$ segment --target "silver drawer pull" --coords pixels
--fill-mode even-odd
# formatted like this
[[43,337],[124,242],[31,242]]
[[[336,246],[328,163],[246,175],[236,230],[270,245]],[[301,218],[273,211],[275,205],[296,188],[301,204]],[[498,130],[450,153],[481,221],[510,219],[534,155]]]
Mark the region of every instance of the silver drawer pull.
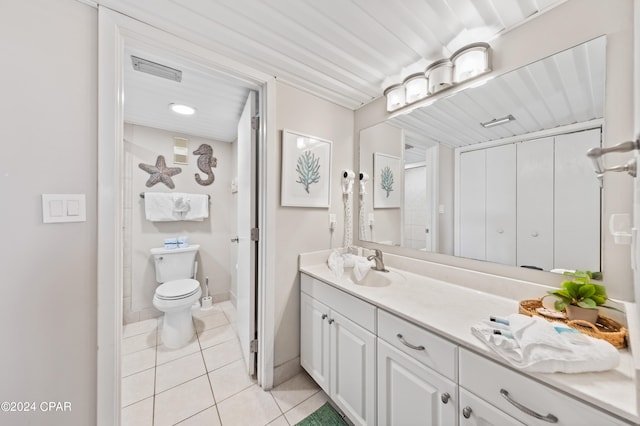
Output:
[[445,393],[441,395],[441,401],[445,404],[447,404],[449,401],[451,397],[449,393]]
[[334,321],[335,320],[330,318],[328,321],[329,324],[332,324]]
[[397,336],[401,343],[410,348],[416,350],[421,351],[425,350],[425,347],[421,345],[420,346],[416,346],[409,343],[404,339],[402,334],[398,333]]
[[558,418],[552,414],[548,414],[545,416],[538,413],[519,403],[511,398],[508,391],[504,389],[500,389],[500,394],[511,404],[520,410],[529,415],[535,418],[551,423],[558,423]]
[[322,314],[322,320],[326,319],[328,316],[327,314]]

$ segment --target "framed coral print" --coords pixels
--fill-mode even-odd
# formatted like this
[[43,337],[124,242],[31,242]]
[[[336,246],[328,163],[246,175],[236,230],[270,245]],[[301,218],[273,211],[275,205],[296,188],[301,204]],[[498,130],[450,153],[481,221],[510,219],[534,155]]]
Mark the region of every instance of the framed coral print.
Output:
[[282,159],[281,206],[329,208],[330,202],[332,142],[308,135],[303,134],[289,130],[283,128],[282,135]]
[[401,196],[401,189],[400,158],[382,153],[377,152],[373,153],[374,175],[373,183],[374,187],[373,198],[374,204],[374,208],[400,208]]

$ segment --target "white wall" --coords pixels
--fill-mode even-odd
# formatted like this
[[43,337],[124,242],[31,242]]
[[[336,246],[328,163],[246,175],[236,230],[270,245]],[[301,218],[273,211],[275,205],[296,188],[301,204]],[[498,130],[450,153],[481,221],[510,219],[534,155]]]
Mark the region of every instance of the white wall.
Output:
[[[559,6],[492,41],[493,55],[493,74],[499,75],[604,34],[607,35],[606,66],[604,146],[610,146],[635,138],[633,131],[633,0],[620,0],[613,3],[596,0],[569,0]],[[614,244],[612,236],[606,231],[611,213],[632,213],[632,179],[624,173],[608,173],[604,181],[602,221],[603,235],[603,272],[609,296],[626,300],[633,300],[629,246]],[[503,266],[401,250],[397,252],[478,270],[522,278],[522,274],[549,285],[558,285],[557,277],[551,274],[525,272]],[[384,99],[380,98],[355,112],[355,132],[387,119]],[[632,154],[607,156],[607,164],[624,164]]]
[[[235,248],[230,241],[236,208],[231,191],[231,182],[233,170],[233,145],[228,143],[136,125],[126,124],[124,129],[125,143],[125,186],[131,189],[125,192],[124,206],[129,215],[125,214],[125,227],[130,228],[130,235],[124,237],[125,252],[124,269],[127,274],[127,258],[131,259],[130,278],[131,286],[130,295],[127,294],[127,275],[124,280],[124,297],[125,319],[136,320],[133,316],[139,312],[139,321],[161,314],[152,307],[153,294],[157,285],[153,260],[149,250],[154,247],[162,247],[164,239],[183,235],[189,237],[189,244],[199,244],[197,278],[204,287],[205,277],[209,276],[209,294],[214,297],[214,302],[228,299],[231,279],[230,264],[230,251]],[[140,196],[140,192],[181,192],[211,195],[209,218],[202,221],[150,222],[145,219],[144,201]],[[149,188],[145,185],[149,177],[148,173],[138,167],[140,163],[155,164],[158,155],[164,155],[167,167],[180,167],[182,172],[172,177],[175,186],[172,190],[161,182]],[[192,153],[202,144],[211,145],[217,161],[217,167],[212,169],[216,180],[211,184],[204,187],[195,181],[194,174],[199,173],[202,179],[207,177],[197,167],[198,156]],[[173,164],[173,137],[188,138],[189,161],[187,165]],[[131,306],[131,312],[127,314],[126,307]]]
[[[76,1],[0,1],[0,66],[2,70],[0,89],[3,101],[0,105],[2,144],[0,159],[0,226],[3,242],[0,246],[0,329],[2,333],[2,349],[0,353],[0,401],[67,401],[71,403],[71,413],[0,413],[0,423],[10,425],[95,425],[96,405],[96,244],[97,222],[96,206],[97,132],[97,11]],[[87,221],[82,223],[42,224],[41,197],[43,193],[86,193]]]
[[[276,213],[276,270],[275,331],[275,367],[296,359],[299,355],[299,302],[300,291],[297,254],[342,245],[344,221],[340,175],[341,170],[353,167],[353,111],[336,105],[284,84],[278,83],[276,97],[277,108],[276,125],[279,136],[277,145],[274,150],[274,156],[278,161],[273,165],[277,181],[280,182],[281,159],[281,130],[285,128],[333,141],[331,203],[330,209],[312,208],[278,207]],[[338,220],[333,239],[329,230],[328,217],[329,212],[336,214]]]

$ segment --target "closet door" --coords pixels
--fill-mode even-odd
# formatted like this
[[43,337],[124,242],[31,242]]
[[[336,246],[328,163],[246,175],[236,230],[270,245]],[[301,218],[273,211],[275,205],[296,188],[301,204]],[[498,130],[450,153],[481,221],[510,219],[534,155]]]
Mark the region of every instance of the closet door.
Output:
[[554,188],[553,184],[554,176],[554,141],[552,137],[517,143],[517,266],[534,266],[546,270],[553,269],[554,255],[553,216]]
[[485,260],[486,256],[485,224],[486,220],[485,205],[485,196],[486,188],[485,177],[486,171],[485,150],[477,150],[460,154],[460,181],[459,190],[460,194],[459,203],[459,256],[475,259]]
[[511,144],[486,149],[486,260],[493,262],[510,265],[516,265],[516,144]]
[[554,268],[574,269],[600,271],[600,187],[593,170],[591,162],[586,155],[587,149],[601,146],[601,130],[599,128],[557,136],[555,140],[555,210],[554,223],[555,227]]

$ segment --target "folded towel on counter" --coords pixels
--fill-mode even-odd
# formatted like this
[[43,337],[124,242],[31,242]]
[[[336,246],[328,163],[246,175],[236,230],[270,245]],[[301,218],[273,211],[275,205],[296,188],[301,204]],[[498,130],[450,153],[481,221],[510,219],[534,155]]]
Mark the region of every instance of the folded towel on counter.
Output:
[[618,365],[620,357],[616,348],[606,341],[581,334],[559,322],[550,322],[542,318],[525,316],[520,314],[514,314],[507,317],[508,325],[501,324],[490,321],[483,321],[471,327],[472,333],[482,341],[491,349],[512,365],[525,371],[550,373],[554,372],[573,373],[579,373],[593,371],[606,371],[614,368]]
[[364,279],[371,268],[375,265],[374,261],[370,261],[365,258],[364,260],[359,260],[355,262],[353,269],[354,277],[358,282]]
[[144,194],[145,212],[145,216],[148,221],[174,221],[181,220],[180,215],[176,215],[174,211],[174,202],[172,193],[156,192],[147,192]]
[[344,272],[344,260],[343,255],[338,252],[338,250],[333,250],[329,256],[327,262],[329,268],[335,275],[337,279],[341,278]]

